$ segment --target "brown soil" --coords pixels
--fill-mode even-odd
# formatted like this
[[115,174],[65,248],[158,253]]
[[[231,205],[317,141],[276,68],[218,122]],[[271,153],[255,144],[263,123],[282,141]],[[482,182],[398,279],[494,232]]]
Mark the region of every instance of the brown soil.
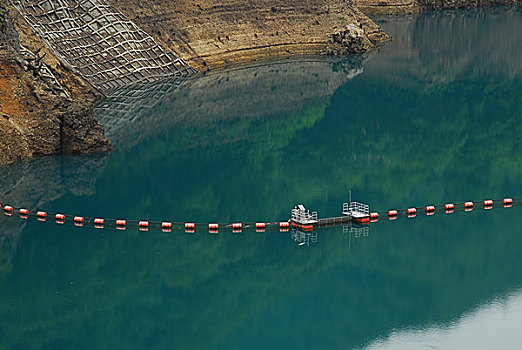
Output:
[[126,15],[165,46],[177,53],[190,64],[200,70],[263,59],[299,55],[328,53],[334,45],[329,38],[336,27],[340,28],[352,23],[365,30],[364,47],[362,51],[373,49],[377,43],[390,39],[382,29],[361,12],[352,6],[350,1],[336,0],[316,0],[312,1],[294,0],[230,0],[226,1],[192,0],[175,1],[161,0],[153,3],[139,0],[109,0],[108,2]]
[[[2,147],[0,151],[0,164],[8,163],[26,156],[37,154],[53,154],[59,149],[59,124],[57,118],[49,114],[47,110],[41,108],[44,104],[48,106],[55,106],[57,102],[35,91],[37,87],[32,85],[30,73],[24,72],[13,58],[5,56],[0,58],[0,86],[2,90],[0,97],[0,134],[0,140],[2,140]],[[52,138],[42,138],[38,136],[45,134]]]
[[0,165],[10,163],[28,156],[39,155],[47,155],[61,153],[98,153],[109,149],[109,141],[103,137],[103,129],[96,121],[92,113],[92,102],[67,101],[62,97],[54,95],[43,81],[34,77],[33,72],[24,70],[14,56],[4,52],[0,57],[0,88],[2,92],[0,96]]
[[[104,136],[103,127],[96,122],[93,113],[93,103],[100,95],[79,77],[64,66],[60,62],[36,35],[17,17],[15,12],[11,9],[10,13],[14,13],[15,21],[19,26],[16,31],[11,16],[3,14],[0,19],[0,107],[0,165],[8,164],[26,157],[36,155],[46,155],[62,153],[95,153],[104,152],[110,149],[110,143]],[[49,67],[71,97],[71,101],[62,93],[57,93],[41,75],[38,67],[24,59],[20,54],[18,33],[23,33],[21,43],[33,52],[40,50],[39,55]]]
[[354,4],[357,8],[363,12],[368,15],[377,14],[408,14],[417,13],[422,11],[422,7],[414,0],[354,0]]

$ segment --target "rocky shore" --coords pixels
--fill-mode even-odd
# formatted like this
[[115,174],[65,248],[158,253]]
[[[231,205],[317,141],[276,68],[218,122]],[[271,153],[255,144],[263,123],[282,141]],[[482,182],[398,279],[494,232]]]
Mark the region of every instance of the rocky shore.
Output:
[[[102,96],[65,67],[46,49],[44,44],[26,28],[22,31],[17,29],[15,24],[18,19],[12,17],[5,5],[0,3],[0,157],[0,165],[11,163],[29,156],[59,154],[89,154],[105,152],[110,149],[110,142],[104,135],[103,127],[96,121],[93,112],[93,103]],[[24,35],[20,36],[21,31]]]
[[[267,59],[306,55],[340,55],[357,54],[370,51],[391,38],[365,14],[414,13],[428,10],[464,8],[501,4],[508,5],[521,4],[522,0],[321,0],[308,1],[298,0],[229,0],[225,1],[189,0],[179,1],[105,0],[105,2],[134,22],[164,48],[169,49],[194,68],[205,71]],[[103,153],[110,149],[110,142],[104,135],[103,128],[94,117],[93,104],[104,96],[48,47],[8,1],[0,0],[0,165],[7,164],[32,155]]]
[[158,41],[178,54],[191,65],[200,71],[269,58],[275,58],[311,54],[340,54],[361,53],[375,48],[378,44],[389,40],[389,36],[377,25],[353,5],[351,0],[316,0],[312,1],[294,0],[247,0],[207,1],[186,0],[180,3],[166,0],[155,1],[153,5],[148,1],[131,0],[107,0],[116,8],[154,37]]

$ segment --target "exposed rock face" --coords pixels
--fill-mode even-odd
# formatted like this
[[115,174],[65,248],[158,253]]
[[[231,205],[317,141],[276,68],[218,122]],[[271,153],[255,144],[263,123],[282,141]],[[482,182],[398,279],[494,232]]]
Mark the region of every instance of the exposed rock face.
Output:
[[[22,54],[23,49],[20,44],[19,37],[9,13],[3,8],[0,19],[0,96],[0,164],[6,164],[33,155],[46,155],[62,153],[95,153],[104,152],[110,149],[110,143],[104,136],[103,127],[98,124],[93,114],[94,94],[82,93],[70,89],[71,101],[66,93],[58,91],[56,85],[60,85],[56,79],[52,83],[43,72],[44,61],[42,56],[36,56],[34,61],[27,61]],[[68,77],[73,74],[64,70],[55,73],[59,76]]]
[[20,48],[18,32],[14,28],[12,21],[7,11],[7,7],[4,5],[2,0],[0,0],[0,50],[3,49],[5,50],[8,47],[14,48],[15,50],[19,50]]
[[[316,0],[312,1],[294,0],[229,0],[225,1],[191,0],[178,1],[162,0],[152,2],[137,0],[106,0],[112,5],[125,14],[157,40],[177,53],[192,66],[202,70],[267,58],[287,57],[297,55],[322,54],[336,52],[362,52],[372,49],[379,43],[390,39],[382,29],[361,12],[354,8],[351,0]],[[348,50],[344,44],[331,42],[329,37],[333,32],[335,27],[341,28],[348,24],[354,24],[363,30],[364,42]]]
[[360,52],[364,52],[364,38],[365,34],[363,30],[355,25],[351,23],[342,28],[335,27],[333,33],[330,37],[330,43],[339,45],[332,46],[334,47],[331,52],[334,54],[344,54]]

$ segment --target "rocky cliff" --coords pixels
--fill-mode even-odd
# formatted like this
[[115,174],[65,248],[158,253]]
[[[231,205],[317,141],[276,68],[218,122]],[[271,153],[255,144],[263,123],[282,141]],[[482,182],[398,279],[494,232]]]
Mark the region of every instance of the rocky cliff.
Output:
[[[80,83],[80,78],[59,63],[36,36],[31,37],[29,29],[24,30],[22,38],[18,34],[12,17],[5,5],[0,2],[0,157],[0,164],[7,164],[28,156],[35,155],[97,153],[109,150],[110,144],[104,133],[103,127],[97,122],[93,114],[93,103],[99,95],[85,83]],[[29,36],[33,40],[23,40]],[[21,45],[20,39],[26,46]]]

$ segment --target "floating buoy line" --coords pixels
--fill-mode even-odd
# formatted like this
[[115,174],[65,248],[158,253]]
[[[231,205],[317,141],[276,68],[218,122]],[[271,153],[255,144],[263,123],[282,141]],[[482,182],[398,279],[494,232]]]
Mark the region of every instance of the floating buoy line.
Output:
[[370,222],[375,222],[381,219],[395,220],[400,217],[414,218],[418,215],[423,215],[430,216],[439,213],[451,214],[457,211],[462,211],[469,212],[479,208],[486,210],[503,207],[508,208],[522,204],[522,197],[517,198],[507,197],[502,199],[489,199],[477,201],[469,201],[453,203],[446,203],[442,205],[429,205],[425,206],[411,207],[404,209],[392,209],[387,211],[377,212],[372,212],[369,214]]
[[[22,219],[33,217],[42,222],[53,221],[59,224],[71,223],[79,227],[90,225],[97,229],[112,228],[120,230],[125,230],[129,228],[137,228],[141,231],[149,231],[149,229],[160,230],[164,232],[181,231],[188,233],[194,233],[198,231],[207,231],[211,233],[217,233],[221,230],[227,230],[233,233],[240,233],[244,230],[249,230],[257,232],[264,232],[268,230],[286,232],[290,230],[291,225],[308,231],[316,228],[346,225],[347,220],[340,217],[324,218],[317,220],[315,224],[301,227],[290,219],[286,221],[264,222],[203,223],[189,222],[159,221],[115,219],[107,219],[100,217],[88,217],[58,213],[53,213],[40,210],[32,211],[26,208],[16,207],[9,205],[3,205],[3,213],[8,216],[18,215]],[[489,199],[478,201],[469,201],[454,203],[447,203],[440,205],[432,205],[412,207],[401,209],[392,209],[385,211],[368,212],[365,216],[358,218],[352,218],[351,220],[363,225],[385,219],[390,220],[395,220],[401,217],[413,218],[419,215],[431,216],[437,213],[451,214],[457,211],[469,212],[479,208],[486,210],[503,207],[508,208],[522,204],[522,197],[515,198],[508,197],[501,199]]]

